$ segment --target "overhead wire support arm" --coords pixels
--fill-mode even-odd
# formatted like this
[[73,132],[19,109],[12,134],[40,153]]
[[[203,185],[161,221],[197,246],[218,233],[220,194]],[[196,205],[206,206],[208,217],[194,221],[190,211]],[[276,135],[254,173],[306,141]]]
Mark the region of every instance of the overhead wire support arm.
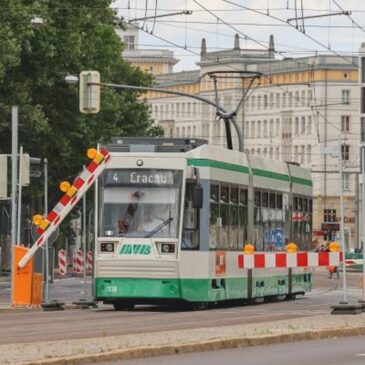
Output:
[[192,10],[183,10],[183,11],[171,13],[158,15],[151,16],[138,18],[131,19],[126,22],[128,23],[133,23],[139,21],[159,18],[172,16],[179,15],[190,15],[193,13]]
[[[90,85],[109,87],[117,89],[121,89],[141,91],[148,91],[157,92],[175,95],[183,96],[195,99],[212,106],[217,109],[217,105],[210,100],[200,96],[166,89],[149,87],[135,86],[121,84],[107,83],[96,83],[92,82],[87,84]],[[242,136],[239,129],[238,125],[234,119],[231,120],[234,126],[237,134],[239,147],[239,151],[243,152],[243,143]],[[228,114],[226,110],[218,105],[218,111],[224,113]],[[227,148],[229,148],[229,143],[227,139]]]
[[314,15],[309,16],[305,16],[290,18],[287,19],[287,22],[289,22],[300,19],[302,20],[307,19],[316,18],[333,16],[340,15],[351,15],[351,11],[343,11],[339,12],[335,12],[326,14]]

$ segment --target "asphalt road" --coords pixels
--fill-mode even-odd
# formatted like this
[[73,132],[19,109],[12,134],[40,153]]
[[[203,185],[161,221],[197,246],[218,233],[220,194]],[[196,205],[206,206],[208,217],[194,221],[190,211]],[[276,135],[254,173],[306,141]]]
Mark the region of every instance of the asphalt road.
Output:
[[[315,275],[314,281],[315,287],[312,292],[294,301],[273,302],[260,305],[248,305],[221,307],[199,312],[176,310],[170,308],[151,306],[141,306],[131,312],[115,312],[111,306],[103,306],[95,310],[70,310],[54,312],[12,311],[0,312],[1,329],[0,334],[0,344],[53,340],[86,338],[162,331],[166,330],[187,329],[261,322],[285,319],[315,316],[329,313],[331,305],[339,303],[342,299],[341,280],[327,278],[327,273],[323,272]],[[81,278],[71,278],[58,281],[52,286],[51,296],[61,300],[73,300],[82,298],[83,284]],[[360,297],[359,283],[360,274],[348,274],[348,299],[354,301]],[[3,292],[10,283],[1,283]],[[11,292],[7,291],[8,298]]]
[[238,349],[232,349],[210,352],[205,352],[147,358],[99,363],[101,365],[113,365],[117,364],[128,365],[218,365],[226,364],[233,365],[251,364],[258,365],[322,365],[326,364],[335,365],[354,365],[365,364],[365,336],[358,336],[321,340],[297,342],[265,346],[254,347]]

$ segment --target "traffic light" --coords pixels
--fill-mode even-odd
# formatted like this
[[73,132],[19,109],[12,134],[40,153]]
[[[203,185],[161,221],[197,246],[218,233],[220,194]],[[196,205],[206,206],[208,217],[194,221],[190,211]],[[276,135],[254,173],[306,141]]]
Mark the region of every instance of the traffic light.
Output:
[[93,85],[93,83],[100,83],[100,73],[97,71],[82,71],[79,76],[79,104],[80,112],[85,113],[95,113],[99,112],[100,108],[100,85]]

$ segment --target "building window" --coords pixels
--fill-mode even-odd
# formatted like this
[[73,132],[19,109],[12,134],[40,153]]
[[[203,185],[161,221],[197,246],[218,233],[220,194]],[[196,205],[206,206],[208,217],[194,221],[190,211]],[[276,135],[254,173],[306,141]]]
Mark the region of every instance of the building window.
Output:
[[327,223],[333,223],[337,222],[336,214],[336,210],[334,209],[324,209],[324,222]]
[[273,119],[270,119],[269,135],[269,137],[273,137],[274,136],[274,132]]
[[291,92],[289,92],[288,101],[288,106],[291,107],[292,107],[293,103],[292,104],[293,98],[293,93]]
[[311,134],[312,132],[312,120],[311,116],[308,116],[307,129],[307,134]]
[[255,121],[252,121],[251,136],[251,138],[255,138],[256,136],[255,125]]
[[308,164],[312,163],[312,158],[311,153],[312,155],[311,146],[312,145],[308,145],[307,148],[307,162]]
[[283,98],[282,107],[285,108],[286,106],[286,93],[283,93],[282,100]]
[[301,118],[301,133],[305,133],[305,118],[303,115]]
[[298,150],[298,146],[294,146],[294,153],[293,160],[298,162],[299,158]]
[[264,109],[267,109],[268,103],[268,97],[266,93],[263,97],[263,105]]
[[277,93],[276,96],[276,107],[279,108],[280,108],[280,93]]
[[344,89],[346,90],[342,90],[342,103],[345,104],[350,104],[350,90]]
[[257,124],[257,135],[256,133],[257,138],[261,138],[261,121],[258,121]]
[[123,41],[125,45],[125,49],[128,50],[134,50],[135,48],[135,37],[132,35],[126,35],[123,37]]
[[342,160],[344,161],[348,161],[349,159],[349,150],[350,146],[348,145],[343,145],[341,146],[341,150]]
[[176,127],[176,137],[179,137],[179,133],[180,133],[179,127]]
[[274,103],[273,100],[273,93],[270,93],[270,97],[269,102],[270,107],[272,108]]
[[268,120],[264,120],[263,123],[263,137],[268,137],[267,121]]
[[257,110],[261,110],[261,97],[260,94],[257,98]]
[[276,120],[276,136],[280,136],[280,120],[278,117]]
[[349,132],[350,128],[349,129],[350,116],[341,116],[341,131],[345,132]]
[[275,151],[276,159],[278,162],[279,160],[280,155],[279,148],[279,147],[276,147],[276,153]]
[[305,147],[303,144],[301,147],[301,159],[300,163],[304,163],[305,161]]
[[299,118],[297,117],[295,117],[295,129],[294,134],[299,134]]
[[299,105],[299,93],[297,90],[295,93],[295,106],[298,107]]
[[350,174],[346,173],[343,173],[343,177],[342,184],[343,182],[342,186],[343,190],[350,190]]

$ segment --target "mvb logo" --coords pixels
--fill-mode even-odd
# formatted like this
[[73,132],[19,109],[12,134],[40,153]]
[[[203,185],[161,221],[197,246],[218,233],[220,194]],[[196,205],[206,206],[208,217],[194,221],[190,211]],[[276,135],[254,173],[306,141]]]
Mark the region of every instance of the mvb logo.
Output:
[[121,247],[120,254],[123,255],[132,255],[130,254],[139,255],[149,255],[151,252],[151,246],[147,244],[125,244]]

